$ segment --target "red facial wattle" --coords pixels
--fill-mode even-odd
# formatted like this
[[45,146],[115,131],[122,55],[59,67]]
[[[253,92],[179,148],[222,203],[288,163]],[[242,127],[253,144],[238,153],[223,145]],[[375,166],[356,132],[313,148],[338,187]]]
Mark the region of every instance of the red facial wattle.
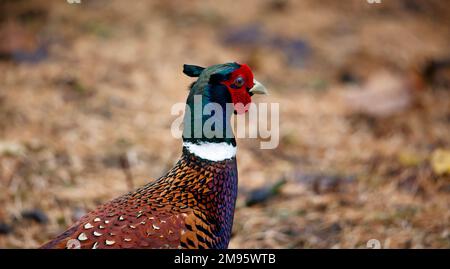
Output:
[[[231,75],[229,79],[224,83],[227,87],[231,97],[235,110],[237,114],[243,114],[249,110],[251,102],[251,97],[247,89],[251,89],[254,85],[253,74],[249,67],[245,64],[241,64],[240,68],[236,69]],[[235,82],[238,77],[240,77],[245,80],[242,86],[237,86]]]

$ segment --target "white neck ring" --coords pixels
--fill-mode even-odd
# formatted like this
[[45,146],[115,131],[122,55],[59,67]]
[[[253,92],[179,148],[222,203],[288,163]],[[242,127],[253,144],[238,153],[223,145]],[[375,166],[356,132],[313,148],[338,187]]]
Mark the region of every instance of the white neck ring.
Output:
[[188,142],[184,142],[182,146],[186,147],[189,152],[201,158],[212,161],[221,161],[232,158],[236,156],[236,147],[232,145],[225,142],[218,143],[204,142],[197,144],[192,143]]

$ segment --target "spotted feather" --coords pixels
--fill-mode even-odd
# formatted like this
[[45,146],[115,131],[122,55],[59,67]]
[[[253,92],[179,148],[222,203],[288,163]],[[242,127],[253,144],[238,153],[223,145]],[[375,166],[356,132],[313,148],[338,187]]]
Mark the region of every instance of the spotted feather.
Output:
[[101,206],[88,214],[55,239],[45,244],[41,248],[67,248],[69,240],[74,239],[80,241],[80,248],[227,248],[230,239],[237,188],[237,170],[235,158],[217,162],[208,161],[198,157],[184,149],[181,158],[172,170],[156,181],[148,184],[134,192],[129,193]]

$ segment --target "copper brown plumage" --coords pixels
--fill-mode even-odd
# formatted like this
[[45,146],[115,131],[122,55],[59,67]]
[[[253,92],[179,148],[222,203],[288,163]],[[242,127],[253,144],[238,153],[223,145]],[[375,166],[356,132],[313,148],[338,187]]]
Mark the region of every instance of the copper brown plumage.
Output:
[[182,157],[174,167],[167,175],[133,192],[129,193],[101,206],[96,210],[88,214],[75,224],[65,233],[43,246],[43,248],[66,248],[70,239],[79,240],[81,248],[223,248],[227,246],[231,231],[235,199],[237,194],[237,170],[235,158],[218,162],[213,162],[201,159],[184,149]]
[[[213,248],[226,248],[230,240],[237,193],[238,174],[235,153],[235,137],[206,137],[202,132],[200,137],[188,137],[183,133],[183,148],[181,157],[172,169],[159,179],[131,192],[102,205],[82,218],[68,229],[53,240],[45,244],[41,248]],[[190,76],[200,78],[191,86],[187,104],[192,106],[193,95],[200,94],[205,98],[204,106],[210,102],[216,102],[223,106],[227,103],[239,101],[240,96],[247,95],[243,100],[250,103],[252,93],[262,93],[254,90],[253,75],[248,66],[235,63],[230,63],[206,68],[185,65],[184,73]],[[219,148],[225,149],[221,155],[215,151]],[[185,118],[185,128],[191,128]],[[229,94],[228,91],[240,91],[237,93]],[[202,148],[206,145],[213,145],[213,147]],[[216,113],[212,117],[221,116]],[[202,122],[208,118],[202,117]]]

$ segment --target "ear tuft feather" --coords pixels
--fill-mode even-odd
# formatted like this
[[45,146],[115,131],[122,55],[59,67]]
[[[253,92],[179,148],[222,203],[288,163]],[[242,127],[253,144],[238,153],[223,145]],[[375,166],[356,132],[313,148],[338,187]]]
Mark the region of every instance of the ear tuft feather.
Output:
[[190,77],[199,77],[202,72],[205,68],[200,66],[184,64],[183,67],[183,73]]

